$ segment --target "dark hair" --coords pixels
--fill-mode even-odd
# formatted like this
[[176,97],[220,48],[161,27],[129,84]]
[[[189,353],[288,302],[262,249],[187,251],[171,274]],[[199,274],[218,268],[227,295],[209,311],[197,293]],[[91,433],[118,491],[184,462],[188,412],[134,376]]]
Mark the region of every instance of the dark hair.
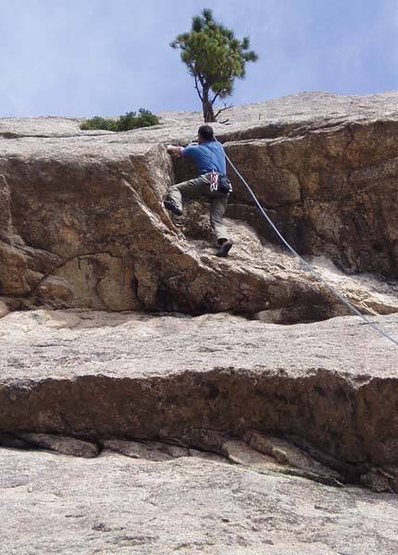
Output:
[[199,127],[198,133],[202,138],[203,140],[208,141],[215,141],[214,134],[212,127],[208,125],[203,125]]

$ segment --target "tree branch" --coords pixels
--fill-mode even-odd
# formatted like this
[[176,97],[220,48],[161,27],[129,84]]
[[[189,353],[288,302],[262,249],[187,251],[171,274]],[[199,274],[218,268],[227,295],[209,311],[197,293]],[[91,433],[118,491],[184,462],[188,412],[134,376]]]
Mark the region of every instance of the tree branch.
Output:
[[217,99],[221,92],[221,90],[219,90],[214,96],[212,100],[211,101],[211,102],[213,105],[216,99]]
[[203,96],[200,91],[198,84],[198,78],[195,74],[194,78],[195,80],[195,87],[197,91],[199,97],[202,102],[203,102]]
[[233,105],[231,105],[227,106],[226,103],[224,103],[224,107],[219,109],[215,115],[215,118],[217,118],[220,113],[224,111],[233,107]]
[[203,88],[205,85],[205,80],[203,76],[199,73],[197,73],[195,74],[201,85]]

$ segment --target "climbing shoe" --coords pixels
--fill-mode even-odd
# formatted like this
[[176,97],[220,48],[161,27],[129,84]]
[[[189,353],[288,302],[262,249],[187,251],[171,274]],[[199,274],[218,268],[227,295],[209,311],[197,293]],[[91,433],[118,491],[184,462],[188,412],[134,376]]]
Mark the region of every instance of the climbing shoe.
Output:
[[164,201],[164,205],[166,209],[170,211],[177,216],[181,216],[183,213],[182,209],[171,199],[165,199]]
[[216,256],[221,257],[227,257],[229,252],[233,245],[232,241],[228,240],[220,244],[219,248],[216,254]]

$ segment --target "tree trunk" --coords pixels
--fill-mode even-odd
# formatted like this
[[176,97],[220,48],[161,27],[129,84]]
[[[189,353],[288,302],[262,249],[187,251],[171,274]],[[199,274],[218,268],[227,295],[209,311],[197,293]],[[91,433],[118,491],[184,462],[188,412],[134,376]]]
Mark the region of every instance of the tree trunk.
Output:
[[208,123],[209,122],[215,122],[216,120],[214,113],[213,106],[209,98],[209,89],[205,88],[203,90],[203,98],[202,103],[204,122]]

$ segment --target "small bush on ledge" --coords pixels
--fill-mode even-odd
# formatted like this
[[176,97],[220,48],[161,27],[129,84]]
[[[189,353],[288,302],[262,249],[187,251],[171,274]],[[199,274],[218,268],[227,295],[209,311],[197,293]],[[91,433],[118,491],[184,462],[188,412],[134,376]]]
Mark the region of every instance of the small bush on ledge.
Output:
[[86,121],[81,124],[79,129],[86,130],[94,130],[123,131],[144,127],[148,127],[159,124],[160,122],[158,117],[150,111],[142,108],[140,108],[138,114],[135,112],[127,112],[125,116],[120,116],[119,119],[108,119],[97,116]]

